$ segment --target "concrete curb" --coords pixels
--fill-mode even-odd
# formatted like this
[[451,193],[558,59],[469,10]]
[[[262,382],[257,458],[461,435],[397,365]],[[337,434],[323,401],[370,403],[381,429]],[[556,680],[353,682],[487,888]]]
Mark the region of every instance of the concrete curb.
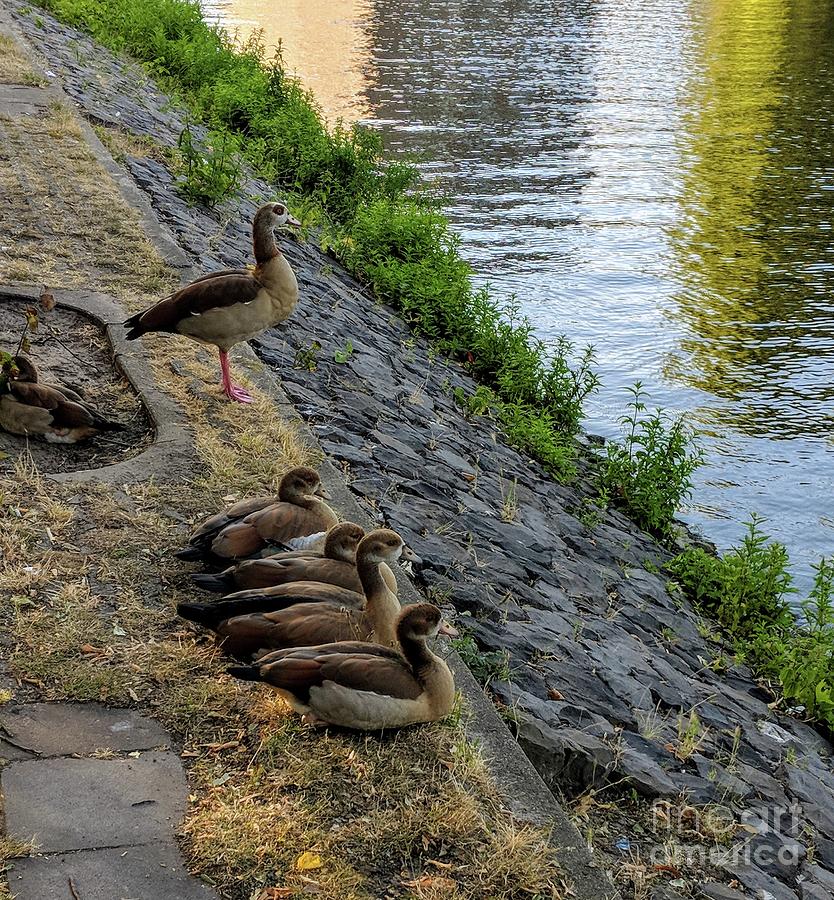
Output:
[[[120,323],[125,314],[113,298],[98,293],[57,289],[53,292],[58,306],[78,312],[103,328],[110,344],[115,364],[136,392],[152,422],[155,434],[153,443],[149,448],[130,459],[99,468],[63,473],[45,473],[52,481],[65,482],[97,481],[116,484],[134,480],[154,479],[164,481],[195,460],[192,439],[182,409],[170,396],[159,389],[146,362],[125,340],[125,333]],[[40,289],[32,286],[0,286],[0,300],[9,299],[28,301],[37,306]]]
[[[453,651],[446,655],[469,712],[465,722],[467,736],[481,747],[487,767],[508,809],[518,821],[549,829],[551,842],[572,890],[571,896],[580,900],[615,900],[622,896],[605,871],[596,864],[579,833],[516,741],[460,657]],[[164,447],[163,455],[169,462],[175,446],[191,451],[184,429],[171,410],[179,408],[157,388],[147,366],[124,344],[123,329],[114,323],[121,320],[125,314],[101,295],[56,291],[58,302],[77,301],[76,308],[107,324],[107,332],[120,365],[125,364],[125,373],[141,396],[155,422],[158,416],[173,443]],[[160,224],[145,196],[139,192],[128,174],[112,158],[82,116],[77,116],[94,155],[114,178],[127,203],[138,210],[146,235],[163,257],[180,270],[184,279],[193,274],[191,267],[168,230]],[[270,396],[282,414],[297,424],[298,430],[311,447],[319,449],[319,443],[276,380],[248,345],[238,345],[232,353],[235,365],[245,370],[254,384]],[[324,485],[334,498],[332,504],[342,517],[368,528],[376,526],[362,510],[340,473],[322,454],[321,474]],[[160,432],[154,445],[136,458],[95,472],[75,472],[58,480],[97,479],[111,481],[149,477],[143,459],[162,441]],[[44,71],[4,9],[0,8],[0,26],[10,31],[26,49],[28,58],[39,71]],[[424,599],[409,578],[397,571],[401,599],[406,603]],[[48,90],[62,103],[75,107],[54,82]],[[103,306],[95,307],[98,302],[107,303],[108,318],[99,318]],[[100,474],[118,468],[119,473]],[[88,308],[85,303],[96,296]]]

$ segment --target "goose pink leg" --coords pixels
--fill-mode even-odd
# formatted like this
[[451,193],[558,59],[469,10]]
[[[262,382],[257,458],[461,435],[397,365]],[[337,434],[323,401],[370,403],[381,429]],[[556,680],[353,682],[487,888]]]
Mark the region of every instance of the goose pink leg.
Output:
[[231,399],[243,403],[250,403],[254,400],[247,391],[233,382],[231,378],[228,359],[228,352],[223,350],[219,351],[222,376],[222,385],[225,395]]

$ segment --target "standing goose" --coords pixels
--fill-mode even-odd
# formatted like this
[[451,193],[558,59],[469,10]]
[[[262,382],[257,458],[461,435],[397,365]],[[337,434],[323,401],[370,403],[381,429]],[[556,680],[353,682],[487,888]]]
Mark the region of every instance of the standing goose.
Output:
[[246,391],[232,382],[229,370],[228,352],[231,347],[287,319],[297,303],[299,292],[295,275],[287,260],[278,249],[273,232],[276,227],[287,224],[298,227],[301,223],[291,216],[284,202],[264,204],[256,213],[253,223],[253,241],[256,266],[254,270],[242,269],[223,270],[199,278],[142,312],[128,318],[123,324],[128,330],[127,339],[132,340],[150,332],[165,332],[182,334],[202,343],[215,345],[219,350],[223,392],[232,400],[248,403],[253,400]]
[[229,674],[244,680],[264,682],[276,689],[307,724],[339,726],[359,730],[377,730],[433,721],[450,714],[454,703],[454,681],[448,666],[427,647],[427,639],[439,633],[454,634],[454,630],[442,623],[440,609],[430,604],[422,603],[406,607],[399,618],[396,631],[402,654],[391,648],[372,643],[342,642],[313,647],[278,650],[263,657],[253,665],[228,668]]
[[[357,568],[366,600],[363,608],[350,607],[338,602],[305,602],[269,611],[256,611],[236,616],[220,623],[216,629],[218,642],[228,654],[241,658],[250,658],[262,652],[294,646],[309,646],[332,641],[373,639],[380,644],[389,645],[396,641],[396,622],[401,608],[396,594],[389,589],[380,571],[381,564],[395,561],[401,557],[416,559],[416,555],[406,546],[398,533],[385,529],[376,529],[363,538],[357,551]],[[266,602],[271,588],[260,592],[253,592],[256,601]],[[250,598],[243,597],[242,604]]]
[[39,435],[51,443],[73,444],[106,430],[120,430],[124,428],[122,424],[105,418],[88,405],[78,393],[61,385],[44,383],[39,380],[39,373],[34,363],[26,357],[15,356],[13,373],[7,382],[5,391],[0,398],[0,425],[5,431],[19,435]]
[[[243,558],[252,555],[270,543],[282,543],[288,539],[317,533],[336,524],[338,520],[336,515],[322,499],[327,496],[317,472],[309,467],[296,467],[282,476],[277,496],[252,498],[241,501],[204,521],[190,537],[188,546],[175,554],[182,559],[196,559],[218,557],[225,559]],[[268,526],[271,540],[264,540],[259,529],[265,532]]]

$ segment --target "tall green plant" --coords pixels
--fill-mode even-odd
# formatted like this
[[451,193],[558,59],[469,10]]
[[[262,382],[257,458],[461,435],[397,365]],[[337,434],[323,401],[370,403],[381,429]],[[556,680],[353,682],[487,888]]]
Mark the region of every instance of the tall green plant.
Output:
[[242,181],[242,169],[238,160],[239,144],[228,132],[210,133],[203,144],[195,140],[191,127],[187,125],[179,137],[177,146],[182,174],[177,183],[177,189],[187,199],[213,207],[236,192]]
[[693,473],[702,462],[702,451],[694,445],[694,437],[681,418],[670,418],[659,410],[649,414],[643,399],[642,383],[638,381],[630,390],[629,412],[620,420],[624,430],[623,442],[607,442],[601,465],[600,482],[603,493],[626,508],[637,523],[656,535],[665,536],[669,531],[676,513],[691,490]]
[[809,596],[801,604],[803,622],[798,627],[776,632],[766,629],[759,635],[751,651],[763,674],[778,680],[786,696],[802,704],[811,715],[826,722],[834,729],[834,559],[823,559],[814,568],[815,574],[814,583]]
[[690,548],[670,562],[669,568],[694,603],[719,621],[736,637],[752,639],[765,628],[780,630],[792,626],[794,620],[786,598],[794,591],[788,567],[789,561],[786,548],[781,543],[772,541],[761,530],[762,520],[754,515],[740,546],[730,550],[722,556],[714,556],[699,548]]
[[814,585],[809,595],[801,604],[802,618],[798,622],[787,601],[794,590],[788,568],[788,555],[784,545],[769,539],[761,530],[761,520],[753,516],[741,545],[720,556],[713,556],[698,548],[690,548],[671,561],[669,568],[695,605],[719,621],[736,648],[759,675],[777,681],[786,699],[804,707],[809,715],[834,729],[834,559],[823,558],[815,567]]

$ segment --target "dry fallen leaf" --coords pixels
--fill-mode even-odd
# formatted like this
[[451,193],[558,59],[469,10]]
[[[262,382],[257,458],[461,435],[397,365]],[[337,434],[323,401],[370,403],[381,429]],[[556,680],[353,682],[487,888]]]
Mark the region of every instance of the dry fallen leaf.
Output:
[[89,655],[99,655],[105,652],[103,648],[97,647],[87,643],[86,643],[81,646],[80,651],[82,654]]
[[43,310],[48,312],[54,309],[56,304],[54,296],[51,292],[44,290],[40,296],[40,304]]
[[438,875],[425,875],[416,880],[403,882],[404,886],[416,888],[418,896],[423,896],[423,892],[431,892],[432,897],[441,896],[447,894],[451,896],[456,891],[458,886],[457,882],[450,878]]
[[322,862],[320,856],[310,851],[305,851],[296,859],[295,868],[300,871],[306,871],[320,868],[322,866]]
[[565,699],[563,694],[555,688],[551,688],[547,691],[549,699],[556,701],[561,701]]
[[261,893],[257,896],[257,900],[282,900],[282,898],[288,898],[293,896],[295,892],[295,888],[285,887],[271,887],[267,888],[264,888]]

